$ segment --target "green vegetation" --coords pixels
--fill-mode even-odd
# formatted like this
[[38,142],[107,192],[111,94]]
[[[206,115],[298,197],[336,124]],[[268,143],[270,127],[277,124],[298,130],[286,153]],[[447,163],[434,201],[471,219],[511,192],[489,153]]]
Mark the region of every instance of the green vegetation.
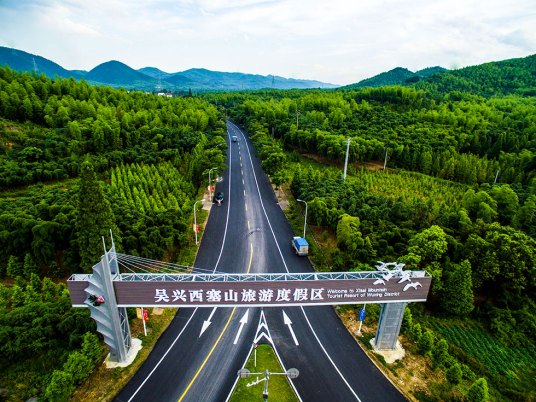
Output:
[[[418,83],[415,87],[386,87],[330,92],[259,92],[207,97],[229,106],[231,116],[251,133],[264,167],[276,185],[287,184],[294,197],[308,201],[308,221],[321,236],[334,238],[322,252],[312,251],[318,270],[370,269],[376,260],[395,260],[405,262],[407,268],[429,271],[433,278],[432,290],[425,308],[411,305],[413,316],[403,330],[416,344],[414,351],[431,356],[432,368],[445,371],[446,384],[430,385],[431,401],[463,397],[476,401],[490,396],[495,400],[532,400],[534,388],[536,297],[536,119],[536,98],[528,96],[527,88],[533,85],[535,68],[532,57],[433,75]],[[473,94],[462,86],[448,92],[439,83],[454,76],[472,83]],[[348,177],[342,181],[342,168],[348,137],[350,144]],[[490,97],[491,76],[499,80],[495,95],[510,94]],[[447,327],[436,324],[449,317],[460,317]],[[383,161],[387,153],[387,170],[383,172]],[[505,77],[517,77],[510,85]],[[471,328],[478,328],[478,336]]]
[[[434,279],[427,306],[410,306],[403,331],[414,344],[412,351],[429,357],[431,368],[444,372],[444,383],[431,383],[421,400],[535,400],[536,356],[536,139],[535,56],[524,58],[436,74],[398,86],[330,91],[260,91],[167,99],[147,94],[94,86],[71,79],[51,79],[0,68],[0,277],[5,278],[0,290],[0,350],[2,381],[9,390],[11,399],[32,397],[63,400],[94,366],[81,337],[95,329],[86,312],[71,310],[64,285],[51,282],[90,268],[99,252],[94,239],[113,228],[118,249],[134,255],[183,262],[178,258],[192,260],[191,207],[206,184],[206,169],[216,166],[223,170],[225,150],[223,108],[251,133],[264,168],[275,184],[290,189],[293,197],[308,201],[308,221],[326,247],[321,251],[313,241],[310,248],[318,269],[328,271],[369,269],[376,260],[404,261],[408,268],[428,271]],[[350,141],[348,176],[344,182],[340,176],[348,137]],[[293,210],[288,213],[301,223],[303,218]]]
[[[262,401],[265,381],[263,381],[264,375],[251,375],[249,378],[239,379],[233,392],[230,399],[231,402],[239,402]],[[267,370],[270,372],[281,373],[283,370],[271,346],[263,344],[258,346],[256,354],[256,367],[254,364],[255,360],[253,351],[244,367],[252,372],[263,372]],[[274,375],[269,377],[269,399],[272,400],[285,402],[298,400],[285,375]],[[261,380],[255,385],[247,385],[258,381]]]
[[123,252],[176,262],[179,256],[192,262],[192,237],[189,232],[193,202],[206,184],[206,168],[217,166],[223,170],[225,152],[224,123],[215,107],[197,97],[166,99],[146,94],[91,86],[71,79],[50,80],[42,76],[15,73],[6,67],[0,70],[0,275],[4,280],[0,287],[0,382],[8,391],[8,400],[22,400],[36,395],[45,400],[66,400],[74,388],[86,380],[97,363],[82,342],[83,333],[96,331],[87,311],[71,308],[69,295],[63,283],[55,284],[49,278],[59,281],[76,272],[88,272],[101,255],[102,245],[100,238],[112,229],[116,246]]

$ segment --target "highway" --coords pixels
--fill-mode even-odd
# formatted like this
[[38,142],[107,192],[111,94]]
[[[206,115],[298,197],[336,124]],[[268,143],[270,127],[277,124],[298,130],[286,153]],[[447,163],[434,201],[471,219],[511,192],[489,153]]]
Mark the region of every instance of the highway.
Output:
[[[115,401],[226,401],[236,380],[236,372],[243,366],[257,336],[261,342],[271,342],[285,369],[296,367],[301,375],[291,382],[302,401],[402,401],[406,400],[379,371],[360,348],[336,315],[332,307],[310,307],[266,308],[261,312],[261,308],[212,308],[180,309],[176,316],[138,372],[117,396]],[[222,206],[213,205],[195,263],[196,267],[219,272],[309,272],[313,270],[307,258],[296,256],[289,245],[293,232],[278,204],[267,177],[263,172],[252,145],[247,136],[236,126],[228,121],[228,168],[222,175],[223,180],[217,184],[216,191],[224,191],[225,199]],[[240,139],[236,143],[229,140],[234,134]]]

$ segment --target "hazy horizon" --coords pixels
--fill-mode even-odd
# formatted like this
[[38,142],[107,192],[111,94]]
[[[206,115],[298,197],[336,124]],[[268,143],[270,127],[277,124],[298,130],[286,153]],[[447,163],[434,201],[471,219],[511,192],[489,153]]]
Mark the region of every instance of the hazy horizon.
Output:
[[536,52],[536,5],[533,1],[519,0],[507,4],[497,1],[458,1],[391,0],[380,3],[372,1],[357,2],[336,0],[328,2],[297,0],[226,0],[134,0],[130,1],[98,0],[89,3],[81,0],[50,1],[42,0],[2,0],[0,4],[0,45],[14,48],[47,58],[70,70],[90,70],[103,62],[117,60],[135,69],[154,67],[171,73],[195,68],[313,80],[340,85],[351,84],[397,67],[403,67],[414,71],[433,66],[457,68],[494,61],[527,56]]

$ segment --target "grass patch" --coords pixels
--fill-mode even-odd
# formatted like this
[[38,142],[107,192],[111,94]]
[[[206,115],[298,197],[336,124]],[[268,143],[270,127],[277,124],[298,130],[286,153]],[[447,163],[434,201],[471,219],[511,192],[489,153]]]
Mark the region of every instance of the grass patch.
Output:
[[[264,375],[252,375],[248,378],[239,379],[231,397],[229,402],[238,402],[263,401],[263,391],[265,386]],[[256,368],[254,364],[254,351],[250,356],[245,367],[252,372],[263,372],[267,370],[271,372],[282,372],[283,370],[270,345],[258,345],[257,351]],[[293,402],[298,400],[285,375],[274,375],[269,377],[269,400],[281,402]],[[248,385],[256,382],[259,381],[256,385]]]
[[154,345],[160,336],[168,326],[178,309],[166,308],[161,315],[150,314],[150,320],[147,324],[148,333],[146,338],[144,335],[141,320],[135,319],[131,322],[131,331],[132,337],[141,339],[143,347],[139,352],[134,362],[129,367],[121,368],[107,369],[104,364],[97,368],[90,377],[90,378],[74,391],[71,397],[72,400],[83,402],[107,401],[111,401],[115,396],[126,384],[139,369],[150,353]]

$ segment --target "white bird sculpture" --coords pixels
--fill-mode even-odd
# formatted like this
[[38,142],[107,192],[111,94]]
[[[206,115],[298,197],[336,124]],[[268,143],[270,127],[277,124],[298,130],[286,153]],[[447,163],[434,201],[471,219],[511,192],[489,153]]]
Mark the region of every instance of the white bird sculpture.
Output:
[[422,285],[418,282],[413,282],[404,286],[403,291],[407,291],[410,287],[411,288],[417,289],[418,286],[422,287]]

